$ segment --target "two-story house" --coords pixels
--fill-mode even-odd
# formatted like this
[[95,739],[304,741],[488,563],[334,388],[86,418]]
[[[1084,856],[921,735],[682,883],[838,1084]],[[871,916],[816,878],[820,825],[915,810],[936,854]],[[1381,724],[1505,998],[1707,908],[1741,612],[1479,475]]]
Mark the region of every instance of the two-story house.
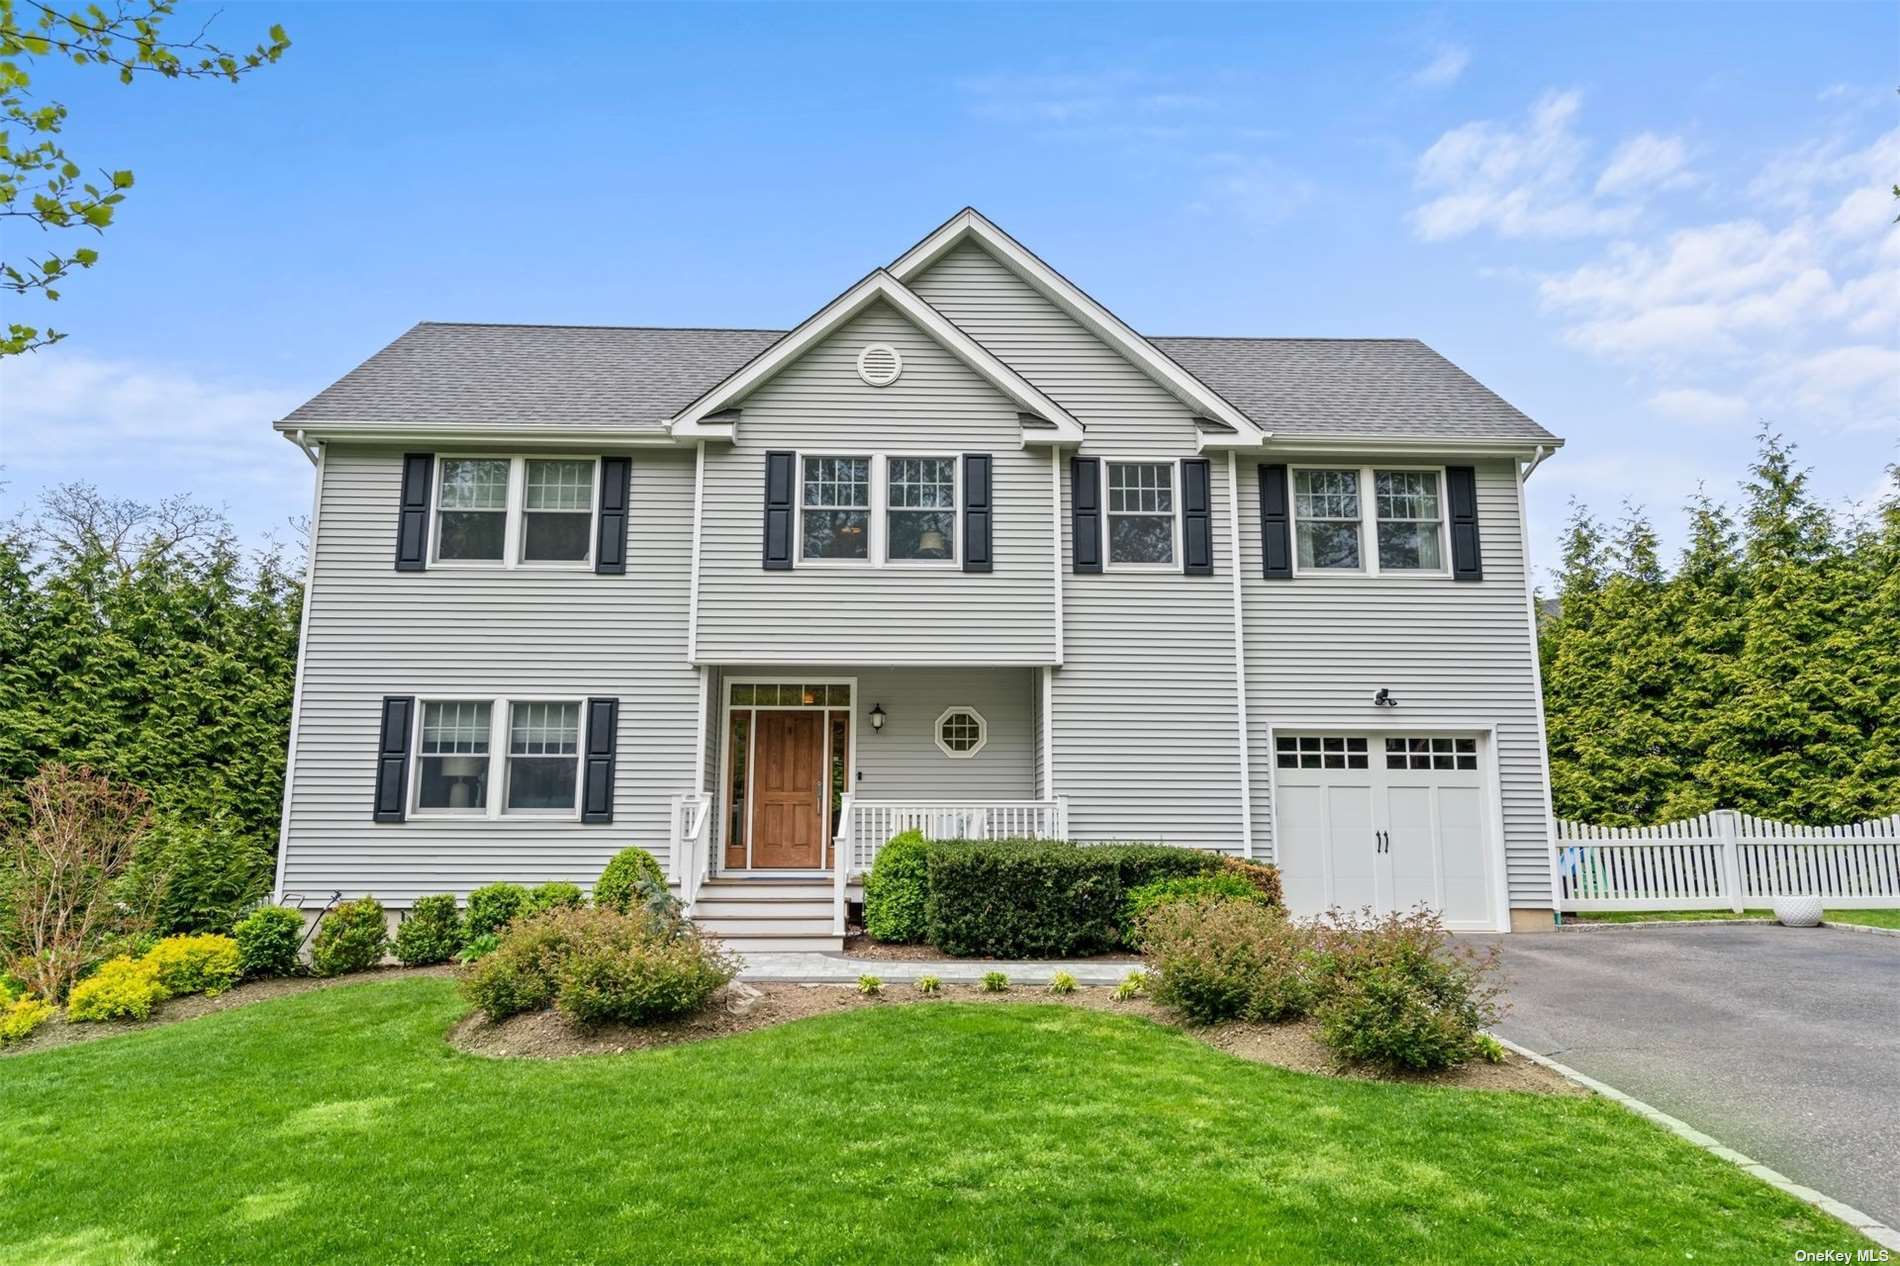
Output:
[[1417,340],[1144,337],[974,210],[965,210],[789,330],[420,324],[275,425],[315,462],[317,502],[276,887],[305,905],[371,892],[392,906],[497,880],[592,882],[614,851],[638,843],[662,859],[696,917],[744,947],[838,945],[845,905],[884,839],[913,824],[935,834],[1159,841],[1277,861],[1294,910],[1429,903],[1462,930],[1549,925],[1552,896],[1548,781],[1525,543],[1524,480],[1561,441]]

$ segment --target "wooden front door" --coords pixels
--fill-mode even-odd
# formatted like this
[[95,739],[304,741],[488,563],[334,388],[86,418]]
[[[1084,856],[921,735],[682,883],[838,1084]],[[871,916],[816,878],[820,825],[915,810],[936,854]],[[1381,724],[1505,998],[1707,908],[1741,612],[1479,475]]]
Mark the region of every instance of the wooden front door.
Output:
[[752,823],[751,827],[752,867],[821,869],[824,863],[825,781],[824,711],[758,711],[755,717]]

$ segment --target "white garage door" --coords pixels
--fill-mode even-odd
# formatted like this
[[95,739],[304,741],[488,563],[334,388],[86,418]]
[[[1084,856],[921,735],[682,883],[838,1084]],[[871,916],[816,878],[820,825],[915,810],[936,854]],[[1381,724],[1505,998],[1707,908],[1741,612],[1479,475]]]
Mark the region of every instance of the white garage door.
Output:
[[1275,735],[1276,850],[1290,910],[1307,916],[1332,908],[1402,911],[1423,903],[1439,911],[1448,929],[1493,930],[1499,926],[1490,793],[1477,737],[1391,733],[1343,735],[1285,733]]

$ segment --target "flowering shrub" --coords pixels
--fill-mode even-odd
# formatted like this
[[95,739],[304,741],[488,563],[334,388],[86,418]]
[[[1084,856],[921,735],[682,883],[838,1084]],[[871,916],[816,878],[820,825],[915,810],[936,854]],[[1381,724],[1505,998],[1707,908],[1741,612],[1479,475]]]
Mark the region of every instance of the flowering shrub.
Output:
[[160,984],[172,995],[200,993],[216,995],[236,984],[242,974],[239,944],[233,937],[213,934],[197,934],[167,937],[159,941],[144,957],[143,961],[151,965]]
[[1325,980],[1319,1013],[1322,1040],[1345,1060],[1427,1071],[1454,1066],[1483,1053],[1482,1030],[1502,1017],[1495,972],[1498,952],[1494,946],[1483,953],[1453,946],[1437,915],[1425,907],[1385,916],[1332,914],[1317,930],[1317,959]]
[[1277,1021],[1306,1014],[1316,1000],[1321,972],[1314,951],[1312,929],[1289,918],[1275,906],[1223,897],[1202,897],[1155,906],[1138,927],[1146,960],[1154,973],[1153,992],[1159,1001],[1177,1007],[1196,1023],[1212,1023],[1226,1020]]
[[0,1004],[0,1047],[24,1040],[55,1015],[58,1009],[54,1004],[34,997],[22,997]]
[[156,965],[149,960],[120,957],[105,962],[89,977],[75,985],[69,993],[67,1013],[70,1020],[84,1022],[118,1019],[146,1019],[156,1004],[170,995],[159,979]]

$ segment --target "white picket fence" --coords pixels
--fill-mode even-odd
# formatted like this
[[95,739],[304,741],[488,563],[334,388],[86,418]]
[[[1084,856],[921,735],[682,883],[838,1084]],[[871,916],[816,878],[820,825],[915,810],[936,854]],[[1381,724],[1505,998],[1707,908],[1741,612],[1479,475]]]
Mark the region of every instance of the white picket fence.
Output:
[[1900,908],[1900,815],[1843,826],[1813,827],[1778,822],[1728,810],[1717,810],[1689,819],[1647,828],[1611,828],[1558,819],[1555,852],[1558,909],[1565,912],[1722,909],[1739,912],[1751,906],[1769,906],[1780,896],[1816,896],[1834,908]]

